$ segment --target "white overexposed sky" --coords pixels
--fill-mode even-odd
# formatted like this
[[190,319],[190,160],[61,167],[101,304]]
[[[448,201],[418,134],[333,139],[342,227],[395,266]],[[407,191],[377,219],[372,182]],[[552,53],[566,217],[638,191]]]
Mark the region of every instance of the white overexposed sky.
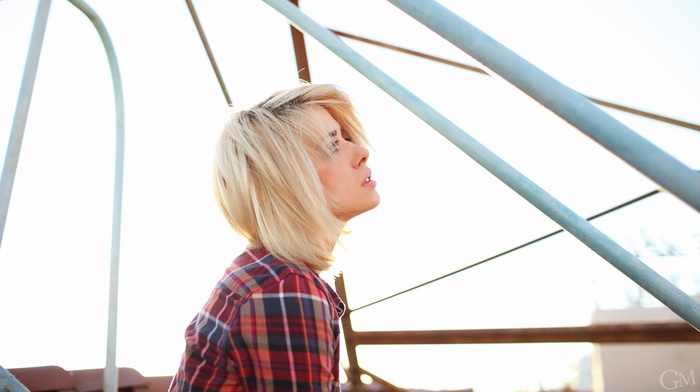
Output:
[[[125,93],[126,147],[121,257],[117,362],[147,375],[172,375],[180,359],[183,331],[231,259],[246,245],[230,230],[215,206],[210,184],[211,149],[228,109],[184,1],[87,1],[102,18],[115,46]],[[115,127],[111,76],[102,44],[89,20],[67,1],[53,1],[0,254],[0,296],[3,300],[1,366],[8,368],[58,364],[67,369],[103,367],[105,362]],[[310,37],[306,39],[312,81],[340,85],[354,98],[373,147],[369,162],[383,202],[378,208],[350,222],[344,249],[338,249],[338,268],[344,272],[352,309],[463,267],[558,229],[554,223]],[[534,1],[499,0],[484,2],[445,0],[440,2],[558,80],[585,95],[698,124],[700,120],[700,4],[692,0]],[[581,216],[590,216],[657,188],[654,183],[503,81],[353,41],[347,43]],[[627,307],[637,287],[593,252],[564,233],[527,248],[353,314],[354,327],[359,330],[497,328],[587,325],[594,310]],[[574,367],[592,350],[589,344],[517,345],[383,346],[359,348],[362,367],[402,387],[439,389],[472,387],[479,391],[537,390],[541,386],[555,388],[575,379]],[[295,85],[297,78],[288,22],[262,1],[194,1],[235,107],[246,107],[276,90]],[[692,295],[700,289],[700,214],[664,192],[597,221],[595,225]],[[474,65],[478,64],[387,2],[369,1],[301,0],[301,9],[324,26]],[[0,152],[5,153],[38,1],[1,0],[0,13]],[[695,170],[700,169],[700,133],[608,110],[606,111]],[[672,244],[682,256],[657,258],[645,243]],[[640,303],[659,306],[646,295]]]

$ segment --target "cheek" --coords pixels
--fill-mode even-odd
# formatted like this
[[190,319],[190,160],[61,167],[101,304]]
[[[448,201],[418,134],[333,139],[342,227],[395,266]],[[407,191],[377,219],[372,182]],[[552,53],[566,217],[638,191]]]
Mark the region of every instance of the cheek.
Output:
[[321,179],[321,183],[323,187],[325,193],[327,197],[333,200],[338,200],[339,196],[340,198],[344,194],[342,184],[333,177],[326,177],[325,179]]
[[316,169],[318,176],[320,182],[324,188],[325,190],[329,185],[329,184],[332,179],[332,177],[326,167],[322,166],[316,166]]
[[354,199],[353,192],[348,186],[346,181],[342,181],[342,177],[334,176],[328,176],[322,183],[324,194],[327,200],[338,209],[345,210],[352,204]]
[[324,162],[316,165],[316,170],[320,181],[323,186],[326,193],[331,192],[336,192],[342,188],[342,175],[332,163],[334,162]]
[[339,156],[334,159],[324,161],[316,163],[315,167],[326,197],[331,200],[337,203],[344,203],[344,200],[354,198],[353,194],[356,192],[353,188],[353,174],[351,166]]
[[326,167],[317,168],[318,177],[322,186],[326,199],[334,201],[337,201],[338,193],[337,185],[335,179],[333,172]]

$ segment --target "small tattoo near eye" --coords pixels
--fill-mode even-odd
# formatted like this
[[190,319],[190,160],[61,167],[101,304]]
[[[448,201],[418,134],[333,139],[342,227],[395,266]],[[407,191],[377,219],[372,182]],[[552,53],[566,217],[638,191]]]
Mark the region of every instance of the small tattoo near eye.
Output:
[[340,151],[339,146],[339,140],[337,140],[333,142],[330,147],[331,152],[334,153],[334,154],[339,152]]

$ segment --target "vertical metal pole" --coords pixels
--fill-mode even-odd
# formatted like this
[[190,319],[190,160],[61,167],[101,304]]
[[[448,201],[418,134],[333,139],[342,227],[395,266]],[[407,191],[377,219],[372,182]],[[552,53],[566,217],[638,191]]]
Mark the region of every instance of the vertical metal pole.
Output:
[[346,305],[346,312],[341,319],[349,363],[349,368],[347,372],[348,381],[352,388],[352,392],[363,392],[363,385],[361,379],[361,368],[360,370],[356,349],[357,345],[351,321],[351,310],[347,305],[348,303],[346,290],[343,276],[342,274],[336,278],[335,283],[336,289],[340,298]]
[[120,245],[124,165],[124,153],[125,145],[123,92],[119,68],[114,48],[105,26],[97,14],[86,4],[80,0],[70,0],[70,2],[84,13],[94,25],[103,43],[108,59],[112,76],[115,101],[116,129],[116,143],[112,227],[109,298],[108,321],[106,363],[104,371],[104,392],[116,392],[118,388],[118,371],[116,361],[118,290]]
[[9,140],[0,182],[0,246],[3,236],[17,167],[32,95],[47,23],[51,0],[40,0],[36,14],[34,27],[31,38],[23,76]]
[[335,35],[315,22],[286,0],[263,0],[284,15],[300,29],[317,40],[407,108],[491,173],[574,236],[663,303],[695,328],[700,330],[700,304],[597,229],[589,222],[575,213],[481,144],[431,107],[345,44]]
[[[290,25],[292,39],[295,55],[298,75],[300,79],[310,83],[311,82],[310,71],[308,61],[303,33],[297,29],[292,25]],[[299,7],[299,0],[288,0],[297,7]]]
[[671,193],[675,195],[700,212],[700,174],[691,169],[618,121],[593,104],[590,100],[564,85],[531,64],[448,9],[433,0],[414,1],[410,0],[387,0],[394,5],[428,27],[518,88],[628,163]]

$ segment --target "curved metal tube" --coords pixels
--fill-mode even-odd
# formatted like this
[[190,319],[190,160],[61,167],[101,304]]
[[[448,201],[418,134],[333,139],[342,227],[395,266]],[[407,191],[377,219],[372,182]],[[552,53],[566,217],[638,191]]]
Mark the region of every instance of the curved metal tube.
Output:
[[104,374],[104,392],[116,392],[118,388],[118,376],[116,364],[116,345],[119,265],[122,197],[123,193],[124,153],[124,113],[123,92],[119,68],[114,48],[105,26],[97,14],[85,3],[81,0],[69,0],[73,5],[84,13],[94,25],[103,43],[108,58],[112,76],[115,100],[116,124],[116,147],[114,193],[113,202],[112,231],[110,277],[108,322],[107,356]]

